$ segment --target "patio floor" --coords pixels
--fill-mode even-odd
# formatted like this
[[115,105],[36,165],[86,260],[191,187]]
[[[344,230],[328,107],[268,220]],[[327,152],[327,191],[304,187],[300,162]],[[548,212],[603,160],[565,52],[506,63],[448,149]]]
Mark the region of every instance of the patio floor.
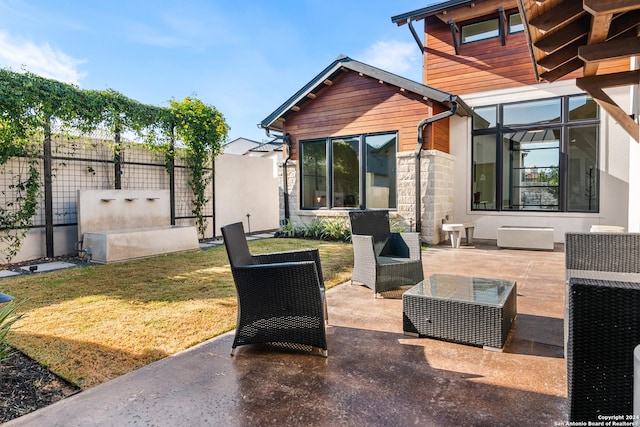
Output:
[[502,353],[436,340],[406,336],[402,332],[402,302],[398,295],[373,300],[372,290],[359,285],[343,284],[327,292],[329,311],[328,357],[287,352],[262,346],[241,346],[233,357],[229,355],[233,334],[227,334],[108,382],[10,422],[6,426],[143,425],[280,425],[363,425],[372,426],[395,425],[443,426],[454,425],[553,425],[567,420],[566,372],[563,354],[564,254],[561,245],[554,252],[499,249],[491,241],[457,249],[442,245],[423,252],[424,274],[448,273],[517,280],[518,317],[515,330]]

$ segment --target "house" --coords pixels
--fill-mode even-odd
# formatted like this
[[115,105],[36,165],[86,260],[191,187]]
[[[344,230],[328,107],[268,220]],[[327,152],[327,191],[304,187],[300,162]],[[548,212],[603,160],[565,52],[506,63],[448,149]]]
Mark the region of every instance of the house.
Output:
[[640,6],[636,1],[528,0],[450,0],[392,17],[391,22],[407,28],[423,55],[423,84],[412,82],[347,58],[338,59],[259,124],[268,131],[280,133],[287,146],[280,217],[300,222],[319,215],[343,215],[346,210],[357,208],[387,208],[420,231],[423,241],[436,244],[445,238],[440,227],[444,220],[476,223],[475,237],[495,240],[500,225],[554,227],[554,241],[563,242],[565,231],[588,231],[592,224],[620,225],[631,231],[640,231],[640,205],[632,195],[640,194],[640,183],[637,111],[640,101],[637,89],[640,79],[633,55],[640,54],[637,34]]
[[267,142],[259,142],[245,138],[239,137],[223,145],[223,150],[224,154],[244,155],[244,156],[269,158],[273,160],[274,166],[274,176],[278,177],[278,165],[283,161],[282,152],[282,143],[276,140],[272,140]]
[[226,143],[222,147],[224,154],[244,155],[252,149],[258,147],[262,144],[256,141],[245,138],[240,137]]
[[[449,117],[454,116],[468,116],[472,112],[456,96],[398,76],[341,55],[259,124],[268,131],[280,134],[286,143],[285,161],[282,170],[283,196],[281,206],[281,219],[299,223],[306,223],[319,216],[346,215],[349,209],[366,208],[385,208],[394,211],[407,228],[421,228],[430,240],[440,218],[445,215],[452,182],[448,181],[453,164],[453,158],[449,154]],[[420,172],[416,173],[416,157],[420,155]]]

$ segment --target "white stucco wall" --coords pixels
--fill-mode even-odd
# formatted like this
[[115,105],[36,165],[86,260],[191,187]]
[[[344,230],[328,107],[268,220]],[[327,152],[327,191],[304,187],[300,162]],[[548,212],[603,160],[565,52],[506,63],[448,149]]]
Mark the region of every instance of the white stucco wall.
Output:
[[[454,215],[456,222],[471,221],[476,223],[474,237],[482,239],[497,239],[497,227],[504,225],[520,225],[553,227],[555,242],[563,242],[565,231],[589,231],[590,226],[596,224],[617,225],[627,227],[636,222],[629,219],[630,172],[637,176],[637,171],[630,171],[630,158],[639,156],[637,143],[608,116],[604,110],[600,109],[601,120],[600,129],[600,212],[591,214],[562,212],[558,213],[542,212],[502,212],[472,211],[469,202],[472,198],[470,185],[471,181],[471,119],[456,116],[451,119],[451,152],[455,156]],[[546,83],[527,87],[481,93],[464,96],[465,102],[472,107],[582,93],[573,80],[551,84]],[[630,104],[631,93],[628,87],[606,91],[619,105],[626,106]],[[640,164],[636,160],[635,169]],[[635,196],[631,199],[635,204]]]
[[[279,195],[278,178],[273,175],[273,160],[269,158],[224,154],[215,159],[215,187],[216,237],[221,235],[220,227],[226,224],[237,222],[243,222],[245,231],[249,233],[249,224],[251,232],[270,230],[276,230],[279,226],[279,207],[278,203]],[[250,215],[249,220],[246,214]]]

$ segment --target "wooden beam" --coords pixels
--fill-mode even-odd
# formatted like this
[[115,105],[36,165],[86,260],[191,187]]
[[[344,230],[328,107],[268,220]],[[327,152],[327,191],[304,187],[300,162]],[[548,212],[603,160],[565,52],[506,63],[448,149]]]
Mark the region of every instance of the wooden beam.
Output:
[[580,87],[591,95],[594,100],[633,138],[636,142],[640,142],[640,126],[600,88],[593,86]]
[[316,94],[310,92],[310,93],[307,94],[307,97],[313,100],[314,99],[316,98]]
[[615,16],[612,23],[610,27],[608,38],[609,39],[613,38],[624,33],[630,29],[637,27],[640,22],[640,9],[635,11],[631,11],[620,15]]
[[323,84],[325,84],[327,86],[332,86],[333,82],[331,80],[327,79],[325,80],[324,80]]
[[583,0],[583,6],[586,11],[595,16],[626,12],[632,10],[640,9],[640,5],[637,0]]
[[549,82],[553,82],[566,75],[578,69],[583,67],[584,63],[579,58],[575,58],[552,70],[541,74],[540,78]]
[[[606,40],[613,17],[613,14],[600,14],[593,17],[591,25],[591,30],[589,36],[588,45],[598,44]],[[591,62],[589,63],[585,63],[584,72],[584,76],[595,75],[599,66],[599,62]]]
[[582,46],[579,47],[578,51],[578,55],[584,62],[599,62],[635,56],[640,56],[640,37],[617,39],[610,41]]
[[534,43],[535,47],[549,54],[563,47],[588,34],[590,25],[590,19],[585,20],[583,16],[583,18],[573,22],[552,33],[549,33]]
[[551,70],[558,67],[564,63],[578,57],[578,48],[586,43],[589,36],[585,35],[583,37],[545,57],[541,58],[538,62],[539,65],[547,70]]
[[579,18],[586,13],[579,2],[565,2],[559,4],[554,7],[549,9],[538,16],[529,21],[530,25],[536,27],[540,32],[545,33],[555,29],[561,25],[565,25]]
[[584,77],[576,79],[576,85],[583,89],[587,87],[594,87],[605,88],[634,85],[640,83],[640,70],[632,70],[634,71],[629,71]]

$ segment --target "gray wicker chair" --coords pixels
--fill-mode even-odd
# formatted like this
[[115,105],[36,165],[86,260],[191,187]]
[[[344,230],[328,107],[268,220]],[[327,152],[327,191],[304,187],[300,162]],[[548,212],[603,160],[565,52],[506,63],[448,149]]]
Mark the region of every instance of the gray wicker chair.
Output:
[[354,265],[352,277],[352,281],[360,282],[374,291],[374,298],[381,292],[404,285],[414,285],[424,279],[421,256],[421,247],[419,233],[407,232],[398,233],[390,231],[389,213],[385,210],[350,211],[351,234],[354,252]]
[[633,350],[640,342],[640,242],[640,233],[567,233],[565,237],[565,250],[567,283],[565,331],[569,411],[569,422],[598,420],[601,415],[633,414],[634,364]]
[[267,343],[295,349],[309,349],[313,347],[320,349],[323,356],[327,357],[327,347],[325,326],[327,309],[324,293],[324,285],[318,250],[314,249],[254,255],[250,253],[242,223],[235,223],[221,227],[222,232],[238,296],[238,314],[236,330],[231,353],[233,355],[237,346],[249,344]]

